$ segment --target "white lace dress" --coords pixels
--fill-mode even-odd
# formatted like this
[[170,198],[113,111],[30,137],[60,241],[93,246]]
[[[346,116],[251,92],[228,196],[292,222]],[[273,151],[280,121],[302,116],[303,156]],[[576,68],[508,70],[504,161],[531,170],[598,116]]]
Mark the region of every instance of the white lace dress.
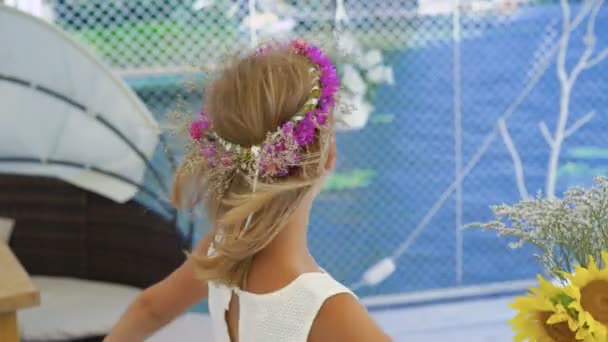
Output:
[[213,324],[215,342],[231,342],[225,318],[225,313],[228,309],[233,292],[238,296],[239,304],[239,319],[238,328],[239,342],[306,342],[313,322],[324,302],[329,298],[337,294],[346,293],[353,294],[350,290],[331,277],[328,273],[304,273],[288,285],[274,292],[265,294],[256,294],[225,286],[214,282],[209,282],[209,309]]

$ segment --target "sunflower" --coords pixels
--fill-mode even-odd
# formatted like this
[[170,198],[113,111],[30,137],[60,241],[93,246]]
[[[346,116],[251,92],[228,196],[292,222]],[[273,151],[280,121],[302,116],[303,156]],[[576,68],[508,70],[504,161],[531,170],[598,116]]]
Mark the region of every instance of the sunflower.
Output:
[[[593,341],[604,342],[608,340],[608,266],[600,270],[597,266],[593,257],[589,257],[589,262],[587,267],[577,266],[573,274],[568,276],[571,285],[564,289],[565,293],[575,300],[568,307],[578,312],[578,317],[579,325],[591,334]],[[604,265],[608,265],[608,253],[603,252],[602,257]]]
[[583,339],[577,339],[575,329],[570,328],[578,328],[577,318],[572,316],[566,307],[562,303],[569,300],[562,289],[546,281],[541,276],[537,276],[540,284],[538,288],[532,288],[530,293],[523,297],[517,297],[511,307],[519,311],[510,323],[516,333],[513,341],[520,342],[526,341],[539,342],[569,342],[586,341]]

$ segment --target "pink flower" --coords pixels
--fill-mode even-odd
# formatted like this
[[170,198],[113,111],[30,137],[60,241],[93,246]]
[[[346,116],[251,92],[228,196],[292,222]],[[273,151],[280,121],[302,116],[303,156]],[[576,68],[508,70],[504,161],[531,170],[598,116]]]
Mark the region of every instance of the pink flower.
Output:
[[307,44],[304,40],[298,39],[296,39],[292,41],[290,45],[296,52],[296,53],[304,54],[307,48]]
[[204,112],[201,112],[199,119],[198,119],[191,124],[189,131],[191,138],[195,140],[199,140],[203,137],[203,132],[208,130],[210,127],[210,121]]
[[230,168],[233,166],[233,154],[230,152],[224,152],[221,157],[221,164],[223,167]]

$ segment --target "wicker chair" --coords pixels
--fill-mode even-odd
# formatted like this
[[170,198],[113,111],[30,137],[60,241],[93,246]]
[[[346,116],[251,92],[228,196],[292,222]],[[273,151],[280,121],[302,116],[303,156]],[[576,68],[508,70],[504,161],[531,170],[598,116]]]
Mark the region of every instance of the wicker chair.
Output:
[[[13,175],[0,175],[0,216],[13,218],[16,222],[9,245],[30,275],[41,275],[71,277],[129,285],[143,288],[161,280],[184,261],[187,244],[176,228],[174,223],[148,210],[137,202],[132,201],[120,204],[57,179],[33,176]],[[100,341],[101,337],[91,337],[81,341]]]

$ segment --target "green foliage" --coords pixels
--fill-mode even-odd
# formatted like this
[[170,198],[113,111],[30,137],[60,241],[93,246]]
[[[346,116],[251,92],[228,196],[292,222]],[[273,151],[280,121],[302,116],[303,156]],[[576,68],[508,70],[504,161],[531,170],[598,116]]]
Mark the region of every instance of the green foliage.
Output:
[[335,191],[355,189],[365,187],[370,185],[372,180],[376,173],[373,169],[359,169],[350,172],[340,173],[335,173],[330,176],[325,185],[324,190],[329,191]]

